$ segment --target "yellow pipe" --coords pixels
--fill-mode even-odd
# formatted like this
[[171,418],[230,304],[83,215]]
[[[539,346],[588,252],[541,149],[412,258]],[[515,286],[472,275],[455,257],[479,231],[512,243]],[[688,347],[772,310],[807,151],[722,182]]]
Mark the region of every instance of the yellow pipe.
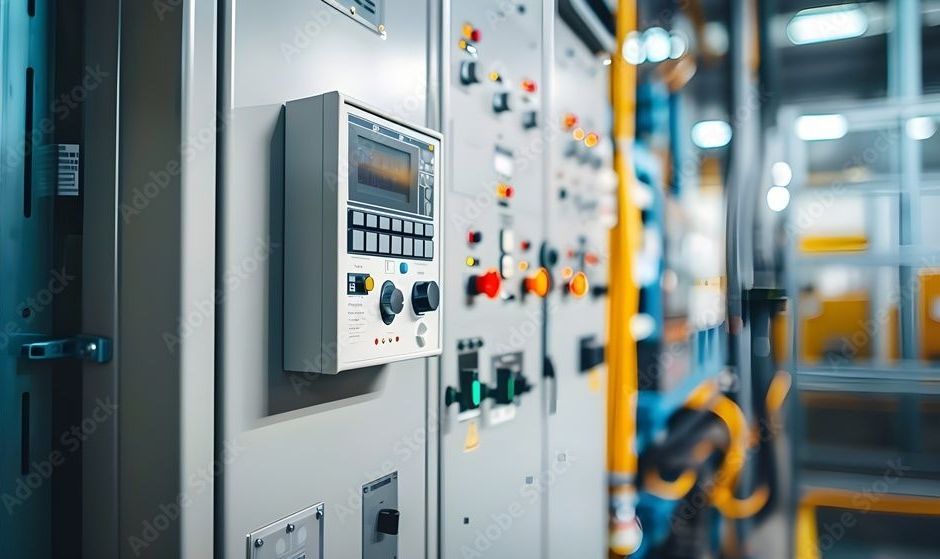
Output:
[[636,0],[619,0],[616,16],[616,49],[611,55],[611,90],[613,110],[613,131],[615,147],[614,166],[619,179],[617,188],[618,222],[610,233],[610,252],[608,326],[608,468],[611,474],[610,494],[611,498],[610,548],[613,554],[624,555],[634,552],[640,541],[641,534],[633,513],[637,469],[636,440],[636,412],[638,389],[636,342],[630,329],[632,319],[638,313],[639,289],[633,278],[634,257],[640,249],[641,222],[639,209],[633,204],[630,193],[635,181],[631,153],[635,135],[636,69],[622,57],[623,45],[629,33],[636,30]]
[[674,480],[665,480],[657,470],[651,469],[644,474],[643,479],[643,490],[662,499],[677,501],[685,497],[693,488],[697,480],[697,473],[692,469],[688,469],[684,471]]

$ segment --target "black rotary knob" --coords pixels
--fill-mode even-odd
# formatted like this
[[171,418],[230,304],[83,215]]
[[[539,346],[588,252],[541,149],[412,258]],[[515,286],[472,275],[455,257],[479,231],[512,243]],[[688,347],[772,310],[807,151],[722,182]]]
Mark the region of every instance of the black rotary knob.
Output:
[[404,306],[404,297],[402,291],[396,288],[393,282],[387,280],[382,286],[380,296],[380,310],[384,323],[388,325],[392,323],[396,315],[402,311]]
[[440,302],[440,290],[438,284],[434,281],[419,281],[414,284],[411,297],[414,311],[418,315],[437,310]]

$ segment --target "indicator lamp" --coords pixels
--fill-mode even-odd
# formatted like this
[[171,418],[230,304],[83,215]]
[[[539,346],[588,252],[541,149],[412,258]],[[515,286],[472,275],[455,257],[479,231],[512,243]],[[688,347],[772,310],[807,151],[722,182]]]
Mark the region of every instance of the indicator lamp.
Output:
[[561,274],[564,279],[570,279],[574,273],[571,267],[570,267],[565,266],[562,270]]
[[478,231],[470,230],[472,231],[468,231],[467,238],[469,244],[476,244],[482,242],[482,232]]
[[522,89],[528,93],[535,93],[537,90],[537,83],[532,80],[526,79],[521,82]]
[[488,74],[490,81],[497,82],[501,81],[501,75],[498,73],[500,72],[492,71]]
[[599,142],[599,137],[596,133],[588,133],[584,139],[584,143],[586,147],[591,148],[595,147]]
[[578,118],[575,114],[571,113],[567,113],[564,117],[562,122],[564,130],[568,131],[572,130],[578,123]]
[[576,141],[580,141],[584,140],[585,136],[585,132],[582,128],[578,127],[580,128],[575,128],[572,132],[572,136]]
[[467,256],[465,262],[468,267],[474,267],[478,265],[480,261],[476,258],[472,256]]
[[464,23],[462,26],[462,35],[464,39],[468,40],[472,40],[472,35],[474,31],[473,25],[469,23]]
[[520,261],[518,266],[519,266],[520,271],[524,271],[523,272],[527,271],[529,267],[529,263],[526,261]]
[[505,200],[513,197],[514,193],[514,189],[511,185],[504,183],[499,183],[497,186],[497,193],[498,197]]
[[476,28],[474,28],[471,33],[470,39],[475,42],[480,42],[482,37],[482,35],[480,29]]

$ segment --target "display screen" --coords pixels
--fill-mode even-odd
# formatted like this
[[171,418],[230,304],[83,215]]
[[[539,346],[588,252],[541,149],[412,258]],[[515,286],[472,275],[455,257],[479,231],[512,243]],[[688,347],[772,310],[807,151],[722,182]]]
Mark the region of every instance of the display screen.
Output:
[[357,142],[356,171],[359,184],[371,187],[380,190],[394,200],[410,204],[412,188],[412,154],[402,151],[359,135]]

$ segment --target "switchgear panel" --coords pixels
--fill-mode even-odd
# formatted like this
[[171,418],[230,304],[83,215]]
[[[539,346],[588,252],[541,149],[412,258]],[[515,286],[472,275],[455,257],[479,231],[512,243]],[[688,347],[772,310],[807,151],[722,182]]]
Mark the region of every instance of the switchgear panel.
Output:
[[441,353],[441,287],[441,137],[437,133],[388,118],[337,92],[286,103],[285,183],[284,368],[289,371],[331,373]]
[[607,507],[608,493],[606,474],[606,317],[609,249],[608,242],[609,229],[617,222],[616,175],[613,169],[612,114],[609,98],[609,54],[613,47],[613,38],[600,32],[605,26],[592,24],[575,16],[595,13],[589,6],[566,10],[576,2],[560,3],[561,16],[554,23],[553,87],[551,93],[551,170],[547,180],[545,245],[546,263],[553,279],[545,325],[545,358],[551,371],[547,401],[547,470],[561,472],[547,494],[548,523],[546,559],[606,556]]
[[448,325],[440,374],[441,557],[543,557],[542,502],[548,477],[542,469],[543,437],[541,335],[544,297],[549,293],[549,277],[539,258],[543,226],[545,85],[546,8],[544,3],[532,1],[485,0],[452,2],[442,54],[445,85],[442,122],[448,139],[447,257],[446,261],[448,313],[459,313],[460,320]]

